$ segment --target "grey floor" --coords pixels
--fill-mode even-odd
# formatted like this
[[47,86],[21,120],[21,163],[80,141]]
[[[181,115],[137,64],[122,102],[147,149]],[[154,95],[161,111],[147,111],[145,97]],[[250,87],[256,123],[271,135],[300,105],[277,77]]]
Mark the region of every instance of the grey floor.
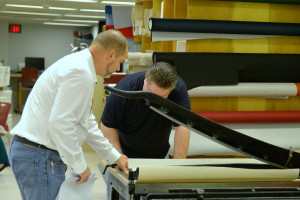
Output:
[[[12,171],[10,167],[7,168],[0,172],[0,199],[19,200],[21,200],[21,198],[17,184],[13,176]],[[99,158],[96,153],[92,152],[85,152],[84,155],[89,167],[90,167],[92,173],[96,173],[97,180],[96,181],[94,185],[93,192],[93,199],[96,200],[105,200],[106,192],[106,185],[98,168],[97,165],[99,162]],[[19,120],[21,115],[17,114],[13,114],[13,124],[16,124]],[[5,144],[7,151],[9,150],[9,145],[6,136],[2,137],[2,138]]]

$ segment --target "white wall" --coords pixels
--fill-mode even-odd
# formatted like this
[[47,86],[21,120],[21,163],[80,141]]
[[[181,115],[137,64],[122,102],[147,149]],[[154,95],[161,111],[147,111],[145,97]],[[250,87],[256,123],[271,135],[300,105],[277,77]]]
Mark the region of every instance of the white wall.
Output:
[[8,65],[8,22],[6,21],[0,21],[0,63],[5,64],[3,65]]
[[[91,28],[81,28],[58,26],[41,25],[31,24],[22,24],[22,31],[20,34],[14,33],[8,33],[8,63],[12,70],[18,70],[18,62],[24,62],[26,57],[45,57],[45,68],[49,67],[53,63],[57,60],[66,55],[71,53],[71,48],[70,44],[74,42],[75,37],[73,35],[74,30],[79,31],[83,34],[87,34],[91,32]],[[8,32],[8,28],[5,30]]]

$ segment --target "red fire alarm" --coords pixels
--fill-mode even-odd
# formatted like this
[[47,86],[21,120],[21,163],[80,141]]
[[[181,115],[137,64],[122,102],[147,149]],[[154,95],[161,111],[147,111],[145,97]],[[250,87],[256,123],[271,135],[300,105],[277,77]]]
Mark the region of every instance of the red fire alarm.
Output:
[[9,32],[12,33],[21,33],[21,25],[13,24],[9,24]]

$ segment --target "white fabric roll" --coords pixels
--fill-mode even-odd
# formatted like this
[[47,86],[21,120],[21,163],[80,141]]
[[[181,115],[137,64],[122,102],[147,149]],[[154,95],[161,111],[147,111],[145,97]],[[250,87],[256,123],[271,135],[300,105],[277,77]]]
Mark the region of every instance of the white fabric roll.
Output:
[[247,39],[262,38],[277,37],[281,37],[283,36],[265,35],[258,35],[238,34],[233,34],[205,33],[201,33],[181,32],[171,32],[155,31],[151,31],[152,38],[152,42],[157,41],[165,41],[180,40],[184,40],[203,39]]
[[141,35],[142,35],[143,18],[143,6],[141,5],[136,5],[133,7],[132,14],[132,18],[133,30],[133,34],[134,36]]
[[189,96],[192,97],[248,97],[280,97],[293,96],[297,96],[297,86],[293,83],[240,83],[236,85],[224,86],[200,86],[192,89],[188,91]]
[[133,53],[129,52],[128,55],[127,62],[129,65],[138,66],[148,66],[152,65],[152,53],[141,53],[137,52]]
[[[300,124],[298,123],[265,123],[250,123],[252,124],[244,123],[234,124],[222,124],[222,125],[239,132],[249,136],[263,141],[283,148],[288,149],[300,150]],[[203,155],[210,155],[239,154],[239,153],[217,143],[195,132],[191,131],[190,141],[189,146],[188,152],[188,156]],[[175,132],[172,130],[169,142],[171,146],[168,154],[173,155],[174,142],[174,138]]]
[[209,166],[202,166],[200,165],[238,164],[258,164],[263,165],[266,163],[253,159],[129,159],[129,168],[134,169],[139,168],[139,174],[137,183],[148,182],[207,182],[242,181],[265,181],[296,180],[299,174],[299,169],[253,169]]

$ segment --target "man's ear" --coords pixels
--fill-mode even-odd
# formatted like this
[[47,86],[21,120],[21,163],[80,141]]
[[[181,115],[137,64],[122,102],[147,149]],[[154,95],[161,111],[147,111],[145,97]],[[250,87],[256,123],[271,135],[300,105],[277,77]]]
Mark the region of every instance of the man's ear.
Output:
[[147,82],[145,77],[143,87],[143,91],[147,91]]
[[114,50],[109,50],[107,54],[107,59],[109,64],[110,63],[114,61],[116,57],[116,51]]

